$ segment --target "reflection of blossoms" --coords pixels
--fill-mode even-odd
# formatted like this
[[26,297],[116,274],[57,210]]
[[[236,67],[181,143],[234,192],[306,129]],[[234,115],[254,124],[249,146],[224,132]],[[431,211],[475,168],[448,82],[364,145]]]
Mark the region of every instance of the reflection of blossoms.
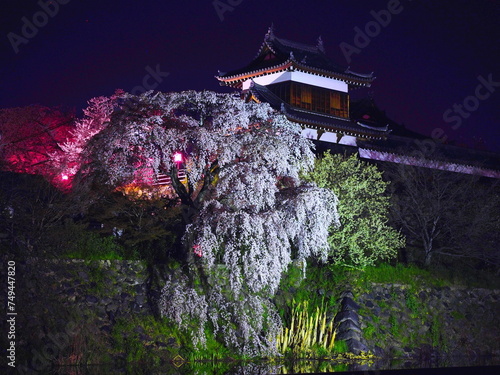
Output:
[[231,374],[238,375],[261,375],[276,374],[280,373],[280,365],[265,363],[243,363]]

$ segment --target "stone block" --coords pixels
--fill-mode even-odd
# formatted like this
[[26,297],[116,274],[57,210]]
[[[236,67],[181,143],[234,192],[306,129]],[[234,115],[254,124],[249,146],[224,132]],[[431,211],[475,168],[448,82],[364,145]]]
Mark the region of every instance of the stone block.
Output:
[[348,311],[342,311],[337,314],[334,319],[334,323],[337,324],[344,322],[345,320],[349,320],[353,322],[359,326],[359,317],[357,313],[355,311],[351,310],[346,310]]
[[368,350],[367,346],[362,343],[361,341],[354,339],[348,339],[347,338],[346,343],[349,349],[349,351],[355,354],[360,354],[363,352],[368,352]]
[[356,303],[352,298],[348,297],[344,297],[341,302],[341,310],[343,311],[347,311],[351,310],[356,311],[360,309],[362,307]]
[[361,329],[359,325],[356,324],[350,320],[345,320],[341,323],[340,323],[337,329],[339,333],[342,332],[346,332],[350,330],[357,331],[355,332],[361,333]]

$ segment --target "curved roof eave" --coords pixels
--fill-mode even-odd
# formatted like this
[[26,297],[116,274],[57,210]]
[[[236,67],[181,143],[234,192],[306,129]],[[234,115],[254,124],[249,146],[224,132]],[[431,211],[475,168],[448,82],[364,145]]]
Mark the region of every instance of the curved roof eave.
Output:
[[370,87],[371,83],[376,77],[357,77],[350,74],[343,74],[312,67],[299,63],[292,58],[280,64],[270,67],[259,69],[230,76],[215,76],[215,78],[222,82],[226,83],[242,81],[251,78],[262,75],[266,75],[286,70],[292,68],[295,70],[302,71],[329,78],[334,78],[345,82],[348,84],[353,85]]
[[326,131],[333,131],[341,133],[345,135],[349,135],[355,137],[363,137],[371,139],[379,139],[384,138],[387,134],[376,134],[371,132],[365,131],[360,131],[360,129],[350,129],[341,127],[337,127],[328,123],[324,123],[319,121],[307,120],[292,115],[292,114],[286,112],[283,113],[288,120],[301,124],[313,126],[314,128]]

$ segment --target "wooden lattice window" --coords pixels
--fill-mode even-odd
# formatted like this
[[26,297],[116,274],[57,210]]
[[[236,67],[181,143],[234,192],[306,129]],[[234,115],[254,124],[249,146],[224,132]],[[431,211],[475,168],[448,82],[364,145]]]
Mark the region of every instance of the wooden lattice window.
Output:
[[349,97],[347,93],[299,83],[290,81],[271,85],[267,87],[285,102],[293,106],[317,112],[329,114],[340,117],[349,118]]

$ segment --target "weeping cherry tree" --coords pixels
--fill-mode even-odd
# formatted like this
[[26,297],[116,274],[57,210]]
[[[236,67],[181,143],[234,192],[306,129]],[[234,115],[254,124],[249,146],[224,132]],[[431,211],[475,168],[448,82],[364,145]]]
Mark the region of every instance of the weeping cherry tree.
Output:
[[[145,93],[138,97],[127,94],[122,95],[109,119],[109,123],[89,141],[81,156],[81,167],[76,181],[90,187],[100,183],[111,187],[152,182],[159,173],[170,176],[172,195],[167,199],[178,199],[186,226],[183,240],[188,271],[169,278],[163,290],[160,306],[163,315],[191,333],[195,344],[204,345],[205,329],[209,328],[228,346],[245,355],[276,354],[275,340],[282,323],[271,300],[277,289],[283,272],[293,260],[314,256],[324,260],[328,253],[328,229],[338,224],[337,199],[331,191],[300,180],[298,171],[310,169],[315,164],[310,141],[300,136],[300,126],[291,123],[266,104],[246,103],[233,95],[191,91],[179,93]],[[179,179],[178,170],[185,169],[186,179]],[[182,164],[172,157],[182,154]]]

